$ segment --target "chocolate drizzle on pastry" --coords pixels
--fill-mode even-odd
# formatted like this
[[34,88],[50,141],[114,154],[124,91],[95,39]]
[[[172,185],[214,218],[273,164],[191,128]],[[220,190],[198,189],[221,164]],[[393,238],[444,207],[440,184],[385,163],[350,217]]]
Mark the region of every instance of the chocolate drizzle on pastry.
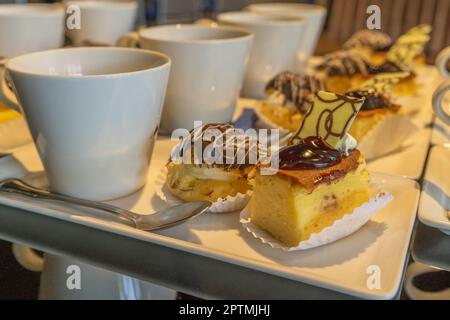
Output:
[[270,93],[273,91],[283,94],[284,98],[284,105],[289,101],[293,103],[298,109],[302,113],[306,112],[313,103],[314,94],[320,90],[324,90],[324,86],[323,82],[314,76],[305,75],[301,75],[288,71],[280,73],[270,80],[266,86],[266,92]]
[[[261,150],[256,137],[240,133],[239,130],[228,124],[207,124],[199,128],[195,128],[190,131],[189,135],[182,140],[176,147],[177,153],[184,163],[188,162],[193,165],[222,166],[226,169],[240,169],[255,164],[254,160],[259,154]],[[212,159],[219,160],[213,163],[205,161],[205,153]]]
[[365,76],[369,75],[371,67],[370,63],[367,60],[364,56],[357,52],[349,50],[350,51],[337,51],[333,53],[329,54],[325,56],[323,61],[318,67],[319,70],[324,70],[328,76],[351,76],[357,74],[361,74]]
[[279,157],[280,161],[278,167],[282,170],[320,169],[326,168],[334,165],[340,162],[342,158],[341,151],[334,149],[329,145],[319,136],[313,136],[300,140],[298,144],[288,146],[279,151]]
[[370,30],[364,29],[366,30],[361,30],[352,35],[344,44],[343,47],[346,49],[361,47],[366,47],[371,49],[374,51],[388,51],[392,44],[392,40],[390,36],[383,32],[375,30]]
[[379,93],[359,90],[355,90],[357,91],[353,91],[346,93],[346,95],[351,97],[358,98],[358,99],[365,98],[360,110],[365,111],[377,109],[381,109],[388,108],[392,107],[392,105],[387,97]]
[[395,63],[390,61],[387,61],[382,64],[378,66],[371,66],[369,70],[370,72],[370,74],[374,74],[387,73],[401,72],[405,71],[405,70]]

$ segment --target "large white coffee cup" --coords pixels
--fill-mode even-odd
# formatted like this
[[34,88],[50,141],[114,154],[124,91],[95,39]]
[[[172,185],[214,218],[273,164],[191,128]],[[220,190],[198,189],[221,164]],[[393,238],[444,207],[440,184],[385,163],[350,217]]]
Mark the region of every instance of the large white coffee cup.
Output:
[[[212,122],[227,122],[231,120],[243,81],[244,75],[250,52],[253,36],[249,31],[233,27],[215,27],[185,24],[151,27],[139,31],[138,40],[142,48],[153,50],[167,54],[172,59],[172,66],[161,123],[161,132],[170,133],[175,129],[180,128],[192,129],[195,121]],[[134,36],[129,34],[125,38]]]
[[65,1],[66,7],[74,6],[78,6],[81,14],[80,29],[67,30],[67,34],[75,46],[98,45],[105,45],[110,46],[115,45],[117,40],[125,33],[132,31],[134,29],[137,16],[137,1],[133,0],[107,0],[103,1],[97,0],[89,0],[83,1],[81,0]]
[[245,11],[238,12],[229,12],[218,15],[218,22],[222,24],[232,25],[244,28],[250,31],[254,34],[254,39],[252,49],[241,95],[245,97],[257,98],[261,98],[265,97],[264,88],[268,81],[279,72],[298,69],[298,56],[301,55],[303,39],[305,30],[305,21],[303,18],[288,16],[263,14]]
[[301,53],[299,57],[299,64],[301,67],[296,72],[304,72],[309,58],[314,52],[318,40],[324,24],[327,10],[323,6],[312,4],[290,3],[260,3],[258,4],[253,4],[247,7],[247,9],[253,12],[257,12],[267,14],[284,15],[288,15],[296,17],[302,17],[306,19],[306,25],[305,36],[303,37]]
[[16,57],[8,61],[6,67],[13,83],[14,88],[47,173],[52,191],[93,200],[106,200],[126,195],[140,188],[146,182],[146,174],[158,128],[170,66],[170,59],[162,54],[145,50],[121,48],[73,48],[44,51]]
[[23,54],[31,52],[57,48],[63,46],[64,36],[64,18],[65,14],[63,6],[55,4],[0,4],[0,58],[11,58]]

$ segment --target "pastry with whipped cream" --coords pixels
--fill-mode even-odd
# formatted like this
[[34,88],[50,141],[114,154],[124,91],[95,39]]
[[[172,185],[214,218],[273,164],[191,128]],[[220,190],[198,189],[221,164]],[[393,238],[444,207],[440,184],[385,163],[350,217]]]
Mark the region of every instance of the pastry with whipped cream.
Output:
[[337,51],[324,56],[322,62],[315,68],[321,73],[321,77],[325,78],[325,87],[330,91],[339,94],[343,94],[348,91],[359,86],[362,83],[371,77],[371,71],[372,65],[371,65],[368,57],[356,50],[340,50],[342,51]]
[[316,96],[314,104],[305,117],[300,129],[291,141],[290,145],[281,149],[278,154],[279,165],[275,175],[263,175],[257,171],[254,190],[250,206],[251,222],[288,246],[295,246],[315,233],[319,232],[347,214],[351,214],[355,209],[368,201],[371,197],[370,178],[363,155],[357,150],[353,140],[348,138],[347,132],[360,108],[364,100],[321,91]]
[[289,71],[285,71],[277,75],[268,82],[266,89],[267,99],[263,101],[260,106],[260,110],[268,119],[279,127],[288,131],[295,132],[298,128],[304,115],[312,105],[314,94],[321,90],[324,90],[324,86],[323,81],[313,76],[307,75],[300,75]]
[[172,194],[185,201],[208,201],[212,202],[239,194],[245,194],[252,189],[256,161],[260,150],[256,137],[252,137],[238,132],[229,124],[207,124],[200,128],[194,128],[175,148],[166,167],[168,171],[166,185]]
[[377,30],[372,30],[364,29],[355,33],[344,43],[343,48],[347,50],[352,49],[362,52],[366,56],[370,57],[370,62],[375,65],[382,64],[386,60],[386,56],[388,51],[392,45],[393,42],[391,37],[387,34],[381,31]]

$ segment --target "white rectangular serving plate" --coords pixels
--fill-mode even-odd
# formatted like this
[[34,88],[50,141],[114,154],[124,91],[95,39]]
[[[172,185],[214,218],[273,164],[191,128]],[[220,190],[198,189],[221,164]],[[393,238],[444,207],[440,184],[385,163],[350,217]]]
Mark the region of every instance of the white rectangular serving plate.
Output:
[[400,176],[416,180],[421,177],[425,164],[429,146],[430,136],[431,133],[429,128],[419,130],[404,143],[400,149],[375,159],[373,159],[367,162],[368,169],[373,172],[377,172],[399,176]]
[[[390,299],[394,297],[400,286],[407,256],[419,198],[419,188],[417,182],[404,178],[381,174],[373,174],[374,179],[387,191],[394,195],[395,199],[379,212],[357,232],[334,243],[301,252],[287,252],[273,249],[256,239],[241,226],[238,213],[220,214],[206,214],[179,226],[156,232],[145,232],[115,223],[77,215],[77,211],[69,207],[64,212],[56,210],[49,202],[41,202],[29,201],[8,195],[0,194],[0,204],[10,206],[126,236],[208,257],[222,261],[336,291],[361,298],[374,299]],[[143,189],[127,197],[112,201],[110,203],[141,213],[150,213],[165,205],[155,194],[155,179],[161,178],[161,170],[167,161],[173,142],[166,140],[159,140],[156,144],[148,176],[148,182]],[[26,168],[39,169],[40,165],[33,146],[29,146],[16,155],[16,159]],[[0,164],[0,171],[9,169]],[[368,286],[367,282],[374,283],[375,287]],[[378,279],[380,286],[376,286]]]
[[436,145],[443,145],[449,148],[450,146],[450,126],[445,124],[443,121],[438,118],[435,118],[433,125],[432,133],[431,138],[431,144]]
[[450,149],[443,146],[435,146],[431,148],[423,183],[423,189],[421,193],[418,215],[420,220],[425,224],[432,227],[440,229],[443,232],[450,235],[450,220],[446,216],[447,210],[450,210]]

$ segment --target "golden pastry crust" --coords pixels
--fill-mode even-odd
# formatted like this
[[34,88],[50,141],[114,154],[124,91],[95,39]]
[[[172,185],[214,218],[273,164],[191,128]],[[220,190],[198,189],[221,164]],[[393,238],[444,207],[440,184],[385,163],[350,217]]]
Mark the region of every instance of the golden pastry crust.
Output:
[[171,193],[177,197],[185,201],[209,201],[214,202],[221,198],[225,198],[228,196],[234,196],[240,193],[244,194],[252,188],[249,176],[253,168],[248,167],[241,169],[207,168],[205,170],[215,169],[224,171],[224,174],[230,174],[227,179],[213,179],[213,175],[211,179],[198,178],[190,170],[194,165],[180,165],[170,162],[167,166],[168,171],[166,184]]

